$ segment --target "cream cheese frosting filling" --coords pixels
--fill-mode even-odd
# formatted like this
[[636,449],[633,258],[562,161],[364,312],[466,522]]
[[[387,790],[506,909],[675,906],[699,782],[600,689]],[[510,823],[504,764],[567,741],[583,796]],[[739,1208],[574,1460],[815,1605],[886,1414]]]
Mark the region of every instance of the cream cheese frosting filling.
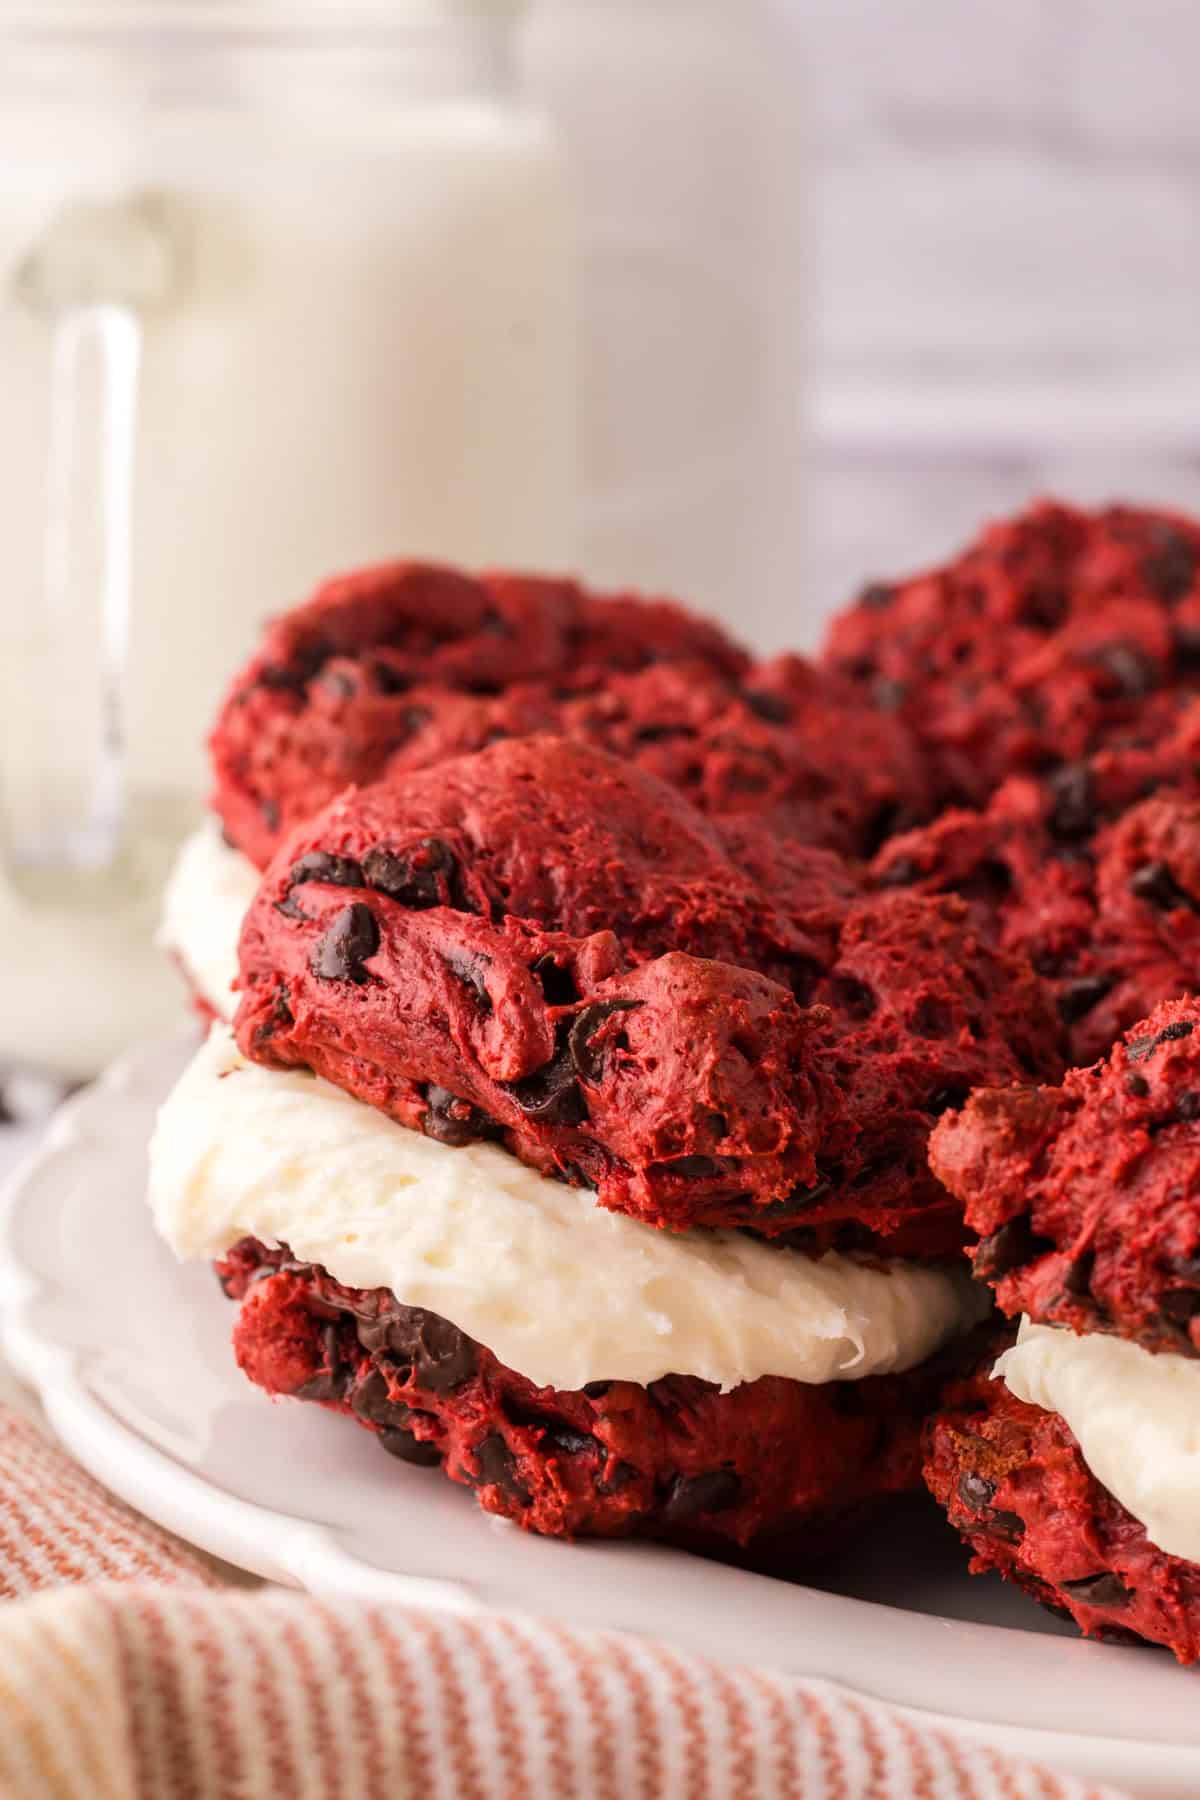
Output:
[[575,1391],[593,1380],[626,1380],[645,1385],[670,1373],[700,1377],[726,1390],[769,1374],[815,1384],[907,1370],[978,1320],[989,1301],[965,1271],[862,1261],[835,1255],[816,1259],[732,1232],[668,1233],[598,1207],[592,1194],[543,1177],[492,1144],[453,1149],[406,1128],[310,1074],[266,1070],[244,1060],[227,1028],[217,1026],[162,1109],[150,1151],[150,1201],[158,1230],[180,1258],[217,1258],[244,1236],[281,1244],[350,1287],[391,1289],[402,1303],[438,1312],[537,1385]]
[[242,922],[260,884],[261,874],[246,856],[224,843],[219,822],[210,818],[182,844],[164,894],[163,914],[158,936],[159,946],[176,956],[200,995],[220,1018],[231,1020],[237,1003],[232,988],[238,973],[238,946]]
[[1155,1354],[1125,1340],[1101,1334],[1080,1335],[1022,1320],[1016,1346],[1000,1357],[995,1371],[1019,1399],[1060,1415],[1075,1437],[1090,1472],[1144,1528],[1150,1541],[1165,1552],[1200,1564],[1200,1360],[1172,1354]]

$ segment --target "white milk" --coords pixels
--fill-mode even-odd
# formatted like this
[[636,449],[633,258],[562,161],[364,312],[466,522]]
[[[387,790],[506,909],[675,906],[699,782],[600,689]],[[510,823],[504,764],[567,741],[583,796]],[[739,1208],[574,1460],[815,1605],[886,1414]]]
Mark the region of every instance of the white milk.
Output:
[[[123,1014],[119,996],[156,990],[146,921],[167,848],[204,791],[203,738],[220,695],[268,615],[301,599],[321,575],[394,554],[563,569],[573,562],[574,331],[568,206],[553,137],[508,95],[501,11],[424,4],[420,28],[405,29],[406,7],[357,8],[353,33],[289,27],[243,42],[237,7],[181,5],[175,17],[212,14],[224,23],[196,34],[127,29],[77,43],[70,29],[9,46],[0,14],[0,450],[6,604],[0,611],[0,741],[10,848],[59,837],[97,802],[96,761],[104,742],[122,762],[112,711],[123,710],[135,842],[114,871],[64,880],[61,865],[15,875],[23,898],[0,898],[0,1050],[84,1068],[156,1010],[153,998]],[[103,420],[113,445],[134,405],[128,654],[122,674],[121,558],[103,529],[124,504],[98,454]],[[94,337],[62,376],[63,303],[116,301],[107,397]],[[58,327],[61,404],[75,419],[51,480],[51,374]],[[95,1016],[68,1041],[46,1005],[46,963],[75,1013]],[[49,518],[70,526],[58,547],[58,586],[46,587]],[[170,18],[170,7],[136,4],[92,11]],[[112,918],[114,882],[128,925],[125,952]],[[363,11],[388,21],[374,47]]]

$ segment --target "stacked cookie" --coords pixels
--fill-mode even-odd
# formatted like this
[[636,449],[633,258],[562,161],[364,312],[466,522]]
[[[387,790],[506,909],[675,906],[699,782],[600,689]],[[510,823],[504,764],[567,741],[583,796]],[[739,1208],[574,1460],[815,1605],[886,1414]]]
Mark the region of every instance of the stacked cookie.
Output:
[[[1200,1353],[1200,1209],[1192,1194],[1200,1072],[1190,1073],[1200,948],[1200,530],[1187,519],[1118,507],[1092,515],[1047,503],[986,533],[949,567],[904,583],[875,583],[833,628],[823,660],[761,663],[680,607],[545,581],[397,565],[336,582],[274,625],[231,691],[213,734],[215,823],[186,850],[169,898],[166,936],[216,1027],[161,1117],[151,1192],[160,1229],[181,1254],[212,1257],[233,1301],[237,1360],[260,1387],[347,1414],[403,1462],[437,1465],[493,1512],[557,1536],[640,1534],[777,1567],[822,1549],[919,1476],[923,1424],[927,1480],[977,1554],[1090,1630],[1134,1632],[1192,1658],[1196,1541],[1187,1520],[1188,1404]],[[981,1327],[993,1297],[1023,1328]]]

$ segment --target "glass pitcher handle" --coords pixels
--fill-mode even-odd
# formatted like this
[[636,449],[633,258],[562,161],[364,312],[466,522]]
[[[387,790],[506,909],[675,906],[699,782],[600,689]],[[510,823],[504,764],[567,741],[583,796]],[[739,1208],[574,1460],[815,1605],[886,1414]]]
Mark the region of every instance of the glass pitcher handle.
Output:
[[50,327],[49,452],[43,607],[32,638],[34,667],[25,672],[41,702],[29,708],[20,768],[12,772],[7,797],[4,857],[9,877],[19,887],[25,874],[62,870],[103,872],[113,866],[123,846],[129,803],[126,745],[126,697],[132,594],[133,507],[138,406],[145,320],[167,298],[176,274],[175,245],[161,201],[139,197],[112,203],[83,203],[65,207],[16,272],[17,293]]

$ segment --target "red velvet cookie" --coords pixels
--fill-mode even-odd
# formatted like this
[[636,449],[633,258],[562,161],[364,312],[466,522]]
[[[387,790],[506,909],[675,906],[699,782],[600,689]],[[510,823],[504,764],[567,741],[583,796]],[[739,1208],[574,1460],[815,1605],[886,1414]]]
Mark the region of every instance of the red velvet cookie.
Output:
[[786,836],[856,854],[873,851],[889,832],[929,814],[929,786],[913,739],[904,723],[865,706],[853,685],[791,657],[757,668],[714,626],[667,603],[592,596],[570,583],[492,576],[478,580],[418,565],[398,565],[329,584],[311,602],[275,623],[249,667],[236,680],[213,733],[214,805],[233,841],[262,867],[286,833],[346,787],[417,769],[505,738],[552,732],[598,744],[660,775],[709,813],[761,814]]
[[1200,1355],[1200,1002],[1190,999],[1167,1002],[1116,1046],[1106,1062],[1067,1074],[1062,1087],[993,1089],[975,1093],[963,1109],[941,1120],[930,1141],[930,1167],[964,1206],[968,1223],[982,1240],[974,1255],[976,1276],[993,1284],[1003,1311],[1082,1332],[1114,1332],[1151,1350]]
[[646,1388],[627,1382],[596,1382],[580,1393],[536,1388],[444,1319],[400,1305],[387,1290],[347,1290],[321,1271],[247,1239],[217,1268],[227,1292],[242,1303],[234,1336],[239,1365],[266,1392],[317,1401],[359,1420],[401,1461],[440,1467],[453,1480],[474,1489],[483,1508],[542,1534],[567,1537],[651,1536],[702,1551],[785,1565],[829,1548],[882,1498],[920,1484],[920,1421],[937,1380],[936,1369],[818,1387],[769,1376],[726,1393],[696,1378],[669,1376]]
[[1084,1066],[1106,1052],[1116,1037],[1164,1000],[1200,987],[1200,788],[1197,783],[1196,707],[1192,705],[1174,736],[1152,750],[1107,752],[1041,780],[1014,778],[1003,785],[983,812],[955,810],[886,844],[872,871],[883,890],[958,894],[968,901],[975,924],[990,941],[1029,960],[1049,983],[1071,1042],[1072,1061]]
[[973,1572],[997,1570],[1051,1610],[1071,1618],[1086,1635],[1118,1641],[1146,1641],[1169,1647],[1184,1664],[1200,1659],[1200,1567],[1156,1548],[1139,1522],[1090,1474],[1071,1431],[1060,1416],[1018,1400],[1002,1381],[990,1378],[991,1354],[975,1380],[951,1388],[945,1406],[927,1428],[925,1475],[929,1487],[974,1551]]
[[748,1225],[773,1233],[850,1225],[937,1255],[962,1240],[958,1211],[929,1177],[923,1150],[932,1119],[975,1085],[1058,1073],[1056,1026],[1041,983],[1028,967],[978,940],[961,901],[863,895],[859,877],[834,854],[780,842],[745,818],[726,831],[652,776],[597,749],[556,738],[513,741],[345,797],[295,835],[273,863],[244,926],[238,1038],[246,1055],[271,1065],[310,1067],[414,1129],[498,1138],[525,1162],[595,1188],[603,1204],[663,1226]]
[[830,630],[824,662],[856,683],[865,698],[902,716],[925,746],[945,799],[982,803],[1009,774],[1039,771],[1083,758],[1104,747],[1153,742],[1170,728],[1181,699],[1200,688],[1200,525],[1173,514],[1116,506],[1092,513],[1044,501],[1013,519],[990,525],[954,562],[910,580],[870,586]]

